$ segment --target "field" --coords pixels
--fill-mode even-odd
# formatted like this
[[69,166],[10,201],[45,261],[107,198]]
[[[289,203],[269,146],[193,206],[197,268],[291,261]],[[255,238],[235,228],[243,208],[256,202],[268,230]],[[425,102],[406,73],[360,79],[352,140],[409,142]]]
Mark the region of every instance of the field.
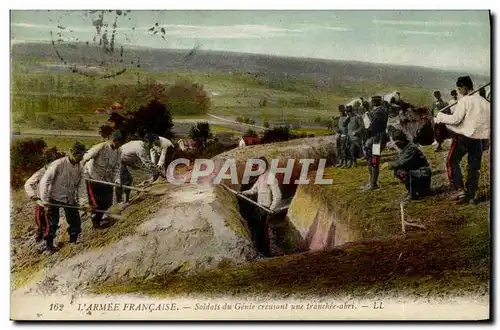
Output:
[[[202,85],[210,97],[209,114],[231,121],[247,118],[262,126],[267,122],[271,126],[285,124],[293,125],[294,130],[311,134],[329,134],[328,126],[334,116],[338,115],[338,105],[360,96],[367,98],[374,93],[400,91],[403,98],[413,104],[427,106],[433,101],[432,94],[434,89],[444,85],[443,94],[448,95],[447,89],[453,89],[451,73],[422,69],[421,75],[416,75],[416,69],[396,67],[392,71],[385,67],[375,67],[363,64],[340,63],[311,60],[314,66],[305,65],[299,60],[272,58],[262,58],[237,54],[223,56],[234,62],[223,62],[212,53],[200,54],[190,68],[175,64],[176,53],[171,54],[160,51],[151,55],[145,67],[129,69],[123,74],[112,79],[95,79],[53,68],[59,63],[43,49],[44,45],[28,48],[16,47],[13,53],[11,101],[12,127],[14,131],[22,131],[34,128],[43,129],[95,131],[106,122],[108,116],[94,113],[95,109],[108,107],[113,100],[113,94],[108,95],[103,92],[112,85],[135,84],[153,82],[171,85],[178,81],[186,80]],[[175,123],[211,119],[215,133],[228,131],[238,135],[245,131],[245,125],[235,129],[235,123],[213,119],[204,114],[186,114],[174,107],[172,111]],[[213,62],[213,67],[205,68],[197,62],[203,59]],[[172,62],[164,63],[163,57],[168,55]],[[185,134],[187,130],[183,128],[180,135]],[[348,72],[347,67],[354,71]]]

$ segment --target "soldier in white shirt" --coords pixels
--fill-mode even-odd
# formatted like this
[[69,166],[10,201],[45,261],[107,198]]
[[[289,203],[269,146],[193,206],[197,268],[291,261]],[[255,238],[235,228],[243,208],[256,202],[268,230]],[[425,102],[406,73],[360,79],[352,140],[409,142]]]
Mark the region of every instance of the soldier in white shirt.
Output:
[[[82,163],[85,169],[85,176],[91,179],[120,184],[121,156],[120,147],[123,141],[122,135],[120,131],[116,131],[111,134],[109,141],[103,142],[96,145],[89,149],[83,157]],[[99,210],[107,210],[113,203],[113,186],[89,181],[87,181],[86,186],[89,200],[93,208]],[[101,228],[101,222],[103,217],[103,213],[92,212],[91,216],[94,229]]]
[[[169,139],[160,136],[158,141],[156,141],[150,151],[150,156],[152,161],[157,167],[159,172],[164,172],[167,159],[167,153],[169,153],[169,148],[173,149],[173,143]],[[168,158],[170,158],[170,154]]]
[[[138,169],[142,168],[151,173],[151,177],[149,181],[152,182],[156,180],[159,176],[159,172],[156,165],[152,162],[150,152],[155,142],[159,140],[158,135],[154,134],[147,134],[143,141],[139,140],[131,141],[120,147],[121,151],[121,170],[120,179],[122,185],[132,185],[133,179],[130,169]],[[117,202],[121,202],[122,198],[122,193],[125,193],[125,202],[129,202],[130,193],[130,189],[116,189],[116,198]]]
[[35,220],[37,228],[35,238],[36,242],[40,242],[43,238],[43,234],[49,226],[48,222],[46,221],[44,209],[41,202],[40,198],[39,189],[39,184],[41,179],[45,173],[50,163],[56,160],[56,154],[51,152],[45,152],[44,157],[45,165],[40,169],[33,174],[25,183],[24,187],[26,194],[28,198],[36,203],[35,210]]
[[[266,171],[260,175],[258,179],[254,184],[251,189],[241,192],[242,195],[249,196],[257,195],[257,203],[269,208],[271,211],[275,211],[281,200],[282,195],[277,178],[272,178],[270,183],[267,178],[271,175],[269,163],[265,157],[260,157],[260,159],[264,161],[266,165]],[[254,225],[257,245],[264,254],[266,256],[270,256],[268,232],[268,228],[269,214],[264,210],[256,206],[255,213],[256,222]]]
[[[453,137],[448,156],[447,167],[447,172],[451,185],[459,191],[453,198],[461,204],[466,203],[476,203],[475,196],[478,185],[483,151],[487,148],[490,137],[490,103],[478,94],[468,95],[473,89],[473,82],[469,76],[459,77],[456,84],[459,92],[462,96],[458,101],[452,114],[438,113],[435,119],[435,123],[444,123],[452,133]],[[467,154],[468,172],[466,185],[464,186],[460,163],[462,159]]]
[[[71,206],[79,206],[79,191],[82,175],[83,177],[83,168],[80,163],[86,151],[83,144],[76,142],[71,149],[68,156],[56,160],[50,164],[41,179],[39,188],[40,198],[45,210],[45,219],[49,225],[44,232],[44,237],[46,241],[48,251],[53,252],[57,250],[53,244],[59,224],[59,207],[48,204],[61,204]],[[68,232],[70,239],[70,243],[76,243],[78,237],[81,231],[81,221],[78,209],[68,208],[63,207],[68,225]]]

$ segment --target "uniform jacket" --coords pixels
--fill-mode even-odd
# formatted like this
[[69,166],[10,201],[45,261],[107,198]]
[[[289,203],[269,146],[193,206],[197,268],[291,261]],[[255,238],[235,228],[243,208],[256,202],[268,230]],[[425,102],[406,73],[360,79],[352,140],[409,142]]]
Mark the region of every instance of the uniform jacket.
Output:
[[141,167],[146,169],[153,173],[156,173],[156,167],[151,160],[150,156],[150,152],[144,146],[144,142],[139,140],[134,140],[136,141],[131,141],[125,144],[120,147],[121,151],[121,159],[122,165],[128,166],[132,168],[139,168]]
[[120,183],[121,157],[121,153],[120,148],[113,149],[110,144],[110,142],[102,142],[102,143],[95,145],[87,151],[83,158],[82,163],[85,167],[85,174],[93,179],[116,183]]
[[167,150],[168,148],[173,146],[173,144],[170,140],[163,137],[159,137],[160,142],[160,146],[156,145],[150,150],[150,157],[153,163],[156,163],[159,167],[163,167],[165,163],[166,159]]
[[347,134],[347,126],[349,119],[347,116],[340,116],[339,118],[338,125],[338,129],[340,134]]
[[74,164],[71,163],[68,156],[56,160],[50,164],[40,181],[39,191],[41,202],[49,202],[51,199],[61,203],[71,204],[76,205],[79,201],[79,192],[83,171],[83,167],[80,163]]
[[47,168],[48,167],[44,166],[33,174],[25,183],[24,187],[26,194],[28,198],[37,197],[39,198],[39,184],[41,179],[45,173]]
[[425,167],[430,168],[427,160],[424,154],[420,148],[415,144],[413,142],[409,142],[400,152],[396,160],[390,164],[397,170],[398,169],[407,170],[405,171],[417,170]]
[[347,133],[350,138],[361,138],[361,134],[364,129],[364,125],[363,120],[361,116],[355,115],[351,117],[347,125]]
[[438,113],[435,119],[435,123],[442,123],[446,124],[448,129],[455,133],[474,139],[490,139],[490,103],[478,94],[467,95],[459,99],[458,103],[454,107],[453,113],[449,115],[442,113]]
[[370,125],[367,130],[368,130],[369,137],[373,138],[374,142],[379,143],[386,132],[387,124],[388,117],[383,106],[379,106],[371,110],[371,120]]
[[251,189],[242,192],[243,195],[250,196],[258,193],[257,202],[258,203],[273,210],[275,209],[281,200],[282,196],[278,181],[274,179],[271,184],[267,184],[269,172],[267,171],[261,175],[252,187]]

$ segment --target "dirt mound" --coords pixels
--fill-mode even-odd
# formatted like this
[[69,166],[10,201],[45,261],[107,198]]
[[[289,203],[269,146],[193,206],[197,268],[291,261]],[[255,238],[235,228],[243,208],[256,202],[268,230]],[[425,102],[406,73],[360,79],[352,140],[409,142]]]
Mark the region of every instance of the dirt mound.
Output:
[[55,264],[35,274],[34,278],[41,280],[20,290],[15,294],[33,293],[38,294],[71,294],[84,291],[93,285],[124,280],[145,280],[159,274],[189,273],[197,269],[214,268],[220,265],[240,264],[259,257],[251,242],[248,230],[238,211],[236,199],[221,187],[194,185],[187,184],[173,187],[162,200],[157,211],[147,216],[148,220],[127,219],[138,223],[133,233],[114,243],[106,245],[100,249],[91,249]]

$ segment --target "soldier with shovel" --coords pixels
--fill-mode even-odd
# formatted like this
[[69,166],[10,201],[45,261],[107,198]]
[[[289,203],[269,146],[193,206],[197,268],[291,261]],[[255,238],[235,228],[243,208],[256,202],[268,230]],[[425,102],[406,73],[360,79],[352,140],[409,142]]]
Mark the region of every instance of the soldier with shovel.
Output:
[[265,164],[265,172],[259,176],[252,188],[237,194],[245,196],[252,196],[257,194],[257,204],[264,207],[257,207],[254,214],[255,220],[256,242],[258,247],[267,257],[271,256],[268,233],[268,225],[269,217],[273,216],[282,198],[282,196],[278,181],[275,177],[269,177],[274,175],[269,168],[269,163],[265,157],[258,158]]
[[[45,229],[44,235],[47,250],[53,252],[57,250],[53,244],[59,224],[59,210],[61,206],[64,209],[68,225],[69,243],[76,243],[78,237],[81,231],[81,220],[77,205],[79,201],[79,190],[83,169],[80,163],[86,151],[84,144],[76,142],[70,150],[69,155],[58,159],[50,164],[41,179],[39,189],[41,202],[44,208],[45,214],[45,219],[48,225]],[[84,208],[90,210],[90,205]]]
[[[119,130],[112,133],[109,141],[100,143],[92,147],[83,157],[82,164],[85,168],[85,173],[86,179],[92,179],[99,180],[121,184],[120,174],[121,166],[121,154],[120,147],[123,141],[122,135]],[[87,181],[86,185],[89,201],[94,209],[107,210],[113,203],[113,186],[95,182]],[[103,213],[97,212],[92,212],[91,216],[94,229],[102,228],[101,222],[103,218]]]

